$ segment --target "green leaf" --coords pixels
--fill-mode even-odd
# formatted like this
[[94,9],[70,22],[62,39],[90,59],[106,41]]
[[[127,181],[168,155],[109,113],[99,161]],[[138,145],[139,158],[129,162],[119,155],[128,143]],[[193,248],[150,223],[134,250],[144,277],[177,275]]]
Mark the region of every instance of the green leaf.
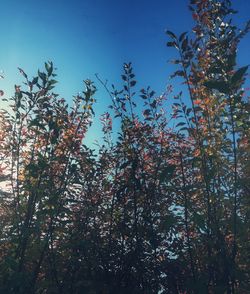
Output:
[[233,68],[236,64],[236,53],[232,53],[234,54],[229,55],[228,62],[227,62],[229,70]]
[[45,66],[47,73],[49,71],[50,67],[47,62],[45,62]]
[[179,122],[176,126],[177,127],[186,125],[185,124],[185,122]]
[[38,80],[38,77],[34,77],[32,81],[33,86],[34,85],[37,84]]
[[179,40],[179,42],[182,42],[185,37],[187,33],[188,32],[184,32],[180,35]]
[[46,82],[46,78],[47,78],[45,73],[41,72],[38,70],[38,75],[41,79],[43,82],[44,85]]
[[18,67],[19,72],[27,79],[27,75],[22,69]]
[[181,47],[183,51],[186,51],[188,47],[188,40],[189,39],[185,38],[182,43]]
[[185,76],[185,72],[183,70],[179,70],[175,72],[169,77],[173,78],[177,76],[184,77]]
[[48,70],[47,69],[48,75],[49,76],[51,76],[53,71],[53,64],[54,63],[50,62],[50,66]]
[[189,107],[186,112],[186,115],[189,116],[192,111],[191,107],[190,109]]
[[179,49],[176,42],[167,42],[167,47],[176,47],[174,48]]
[[121,75],[122,79],[125,81],[127,81],[127,76],[125,75]]
[[149,116],[151,113],[150,109],[146,109],[145,111],[144,109],[143,115],[145,116]]
[[230,88],[228,84],[225,82],[223,81],[211,80],[204,83],[204,84],[207,88],[212,89],[218,90],[220,92],[227,94],[230,92]]
[[176,35],[172,32],[168,30],[166,32],[167,36],[168,34],[171,38],[176,39],[177,39]]
[[243,126],[244,124],[244,122],[242,121],[236,121],[236,125],[239,127]]
[[136,82],[135,80],[134,80],[130,82],[130,87],[131,87],[135,86]]
[[152,98],[154,96],[155,92],[156,91],[151,91],[149,94],[150,97]]
[[247,69],[248,71],[248,66],[245,66],[236,71],[232,78],[232,83],[234,84],[238,84],[238,82],[240,82],[246,73]]

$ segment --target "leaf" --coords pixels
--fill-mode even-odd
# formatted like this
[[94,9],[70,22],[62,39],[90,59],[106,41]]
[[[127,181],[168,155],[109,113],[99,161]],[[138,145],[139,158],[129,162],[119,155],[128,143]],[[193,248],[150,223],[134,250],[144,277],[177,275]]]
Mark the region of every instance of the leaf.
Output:
[[32,120],[28,126],[29,128],[33,126],[36,126],[41,128],[42,129],[46,130],[45,126],[41,123],[39,118],[36,118]]
[[170,176],[172,176],[175,169],[175,166],[174,165],[170,165],[166,167],[165,167],[159,176],[160,183],[161,182],[162,182],[170,178],[172,177]]
[[191,107],[190,109],[189,107],[186,112],[186,115],[189,116],[192,111]]
[[46,74],[42,72],[41,73],[38,69],[38,75],[41,79],[43,82],[44,85],[46,82]]
[[183,126],[187,123],[183,122],[179,122],[176,126],[176,127]]
[[188,32],[184,32],[180,35],[179,40],[179,42],[182,42],[185,37],[187,33]]
[[147,99],[147,96],[145,95],[141,95],[139,96],[143,99]]
[[186,37],[182,43],[181,47],[183,51],[186,51],[188,47],[188,40]]
[[181,106],[180,103],[176,103],[178,102],[172,104],[175,106],[180,107]]
[[153,108],[156,108],[157,101],[155,100],[151,103],[150,102],[150,106]]
[[38,80],[38,77],[34,77],[36,78],[33,78],[32,83],[33,85],[37,84]]
[[176,42],[167,42],[167,47],[176,47],[174,48],[179,49]]
[[176,35],[172,32],[168,30],[166,32],[167,36],[168,34],[171,38],[176,39],[177,39]]
[[175,64],[181,64],[182,63],[181,60],[175,59],[173,59],[169,61],[170,63]]
[[19,72],[27,79],[27,75],[22,69],[18,67]]
[[174,78],[176,76],[184,77],[185,76],[185,72],[181,70],[179,70],[175,72],[169,77]]
[[145,111],[144,109],[143,115],[145,116],[149,116],[151,112],[150,109],[146,109]]
[[122,79],[125,81],[127,81],[127,76],[125,75],[121,75]]
[[202,108],[199,106],[195,106],[194,109],[195,112],[198,112],[202,111]]
[[198,99],[194,100],[194,102],[195,105],[199,105],[203,102],[202,101],[201,99]]
[[48,63],[50,64],[46,63],[45,62],[46,71],[47,69],[48,76],[52,76],[51,75],[53,71],[53,63],[51,62]]
[[243,126],[244,124],[244,122],[242,121],[236,121],[236,125],[239,127]]
[[152,98],[154,96],[155,92],[156,91],[151,91],[149,94],[150,97]]
[[180,131],[187,131],[191,130],[187,127],[183,127],[178,130]]
[[219,91],[220,92],[227,94],[230,92],[230,88],[228,84],[227,83],[223,81],[211,80],[212,81],[208,81],[204,83],[204,87],[205,86],[210,89],[214,89]]
[[50,67],[46,61],[45,63],[45,67],[47,72],[48,72]]
[[233,68],[236,64],[236,53],[235,51],[232,55],[231,53],[228,59],[228,63],[227,61],[228,64],[228,68],[230,69]]
[[203,229],[205,227],[205,223],[204,219],[205,221],[204,215],[199,214],[195,212],[194,214],[193,212],[193,220],[196,225],[200,228]]
[[125,168],[131,164],[131,161],[129,160],[125,162],[120,166],[120,169],[124,169]]
[[248,66],[245,66],[236,71],[232,78],[232,83],[235,84],[236,84],[241,81],[244,76],[245,75],[247,70],[248,70]]
[[130,82],[130,87],[132,87],[136,85],[136,81],[134,80]]
[[53,85],[57,83],[57,81],[53,79],[54,80],[50,80],[49,84],[50,82],[50,85]]

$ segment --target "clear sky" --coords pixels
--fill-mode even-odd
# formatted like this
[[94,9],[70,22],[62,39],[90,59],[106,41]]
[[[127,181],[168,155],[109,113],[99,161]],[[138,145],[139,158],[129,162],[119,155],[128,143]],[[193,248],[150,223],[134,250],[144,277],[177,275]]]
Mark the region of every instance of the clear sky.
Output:
[[[0,67],[4,72],[5,79],[1,81],[0,87],[8,95],[12,94],[13,85],[20,82],[20,76],[16,67],[21,67],[31,76],[35,75],[38,68],[42,68],[44,61],[51,60],[59,70],[57,71],[59,83],[56,90],[70,102],[72,96],[82,90],[82,80],[88,78],[95,80],[95,73],[99,73],[103,79],[107,79],[110,83],[119,84],[119,80],[123,63],[132,61],[139,84],[138,89],[150,85],[160,94],[165,89],[169,76],[174,69],[166,61],[174,56],[174,52],[165,46],[167,39],[164,30],[169,29],[177,33],[190,30],[193,24],[191,14],[187,7],[188,0],[99,0],[22,0],[2,0],[0,8],[0,32],[1,39],[0,54]],[[237,24],[242,25],[250,18],[250,0],[234,0],[234,7],[240,12],[236,17]],[[96,96],[98,102],[95,108],[98,120],[99,115],[104,112],[110,101],[107,95],[97,82],[99,90]],[[240,62],[244,65],[249,63],[249,51],[250,37],[248,36],[242,43],[240,50]],[[98,137],[98,125],[88,138],[91,142]]]

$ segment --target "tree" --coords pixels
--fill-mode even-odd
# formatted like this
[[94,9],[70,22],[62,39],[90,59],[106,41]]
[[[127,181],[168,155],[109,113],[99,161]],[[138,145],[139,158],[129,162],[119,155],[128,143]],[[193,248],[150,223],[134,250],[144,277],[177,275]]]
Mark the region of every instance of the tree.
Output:
[[[131,63],[124,63],[122,78],[123,86],[119,91],[112,84],[111,89],[97,77],[111,97],[110,112],[105,112],[101,118],[103,129],[103,137],[99,148],[92,150],[84,144],[84,139],[93,118],[96,87],[90,80],[84,81],[85,90],[79,95],[75,96],[71,107],[53,91],[56,83],[53,62],[45,62],[45,70],[30,80],[23,70],[19,70],[25,81],[24,86],[15,85],[15,95],[5,101],[10,104],[9,111],[2,110],[0,116],[1,129],[0,136],[0,178],[2,185],[0,204],[0,293],[159,293],[248,293],[250,273],[249,246],[250,235],[249,226],[249,137],[250,133],[249,104],[243,87],[246,79],[248,67],[237,68],[237,48],[240,41],[250,28],[249,22],[242,31],[234,25],[230,15],[235,13],[229,0],[192,0],[190,7],[195,23],[193,34],[183,33],[178,37],[170,31],[166,32],[170,39],[167,45],[177,49],[179,56],[172,61],[180,67],[171,76],[183,79],[185,88],[175,95],[172,85],[161,95],[157,95],[149,86],[139,91]],[[173,97],[172,114],[166,115],[167,100]],[[118,120],[119,130],[113,127],[113,120]],[[117,140],[112,141],[112,134],[117,131]]]
[[[207,288],[217,293],[234,293],[238,287],[241,279],[244,286],[239,263],[235,260],[241,255],[239,246],[240,238],[239,231],[244,222],[240,214],[241,199],[245,197],[244,193],[239,183],[244,177],[242,170],[243,166],[239,164],[239,146],[240,138],[245,138],[249,122],[249,116],[248,112],[249,102],[244,99],[243,85],[248,67],[236,68],[236,56],[238,43],[250,28],[249,22],[241,32],[233,23],[230,15],[236,13],[231,7],[231,1],[191,1],[190,9],[196,22],[194,29],[195,39],[189,41],[187,34],[182,34],[179,39],[172,32],[167,32],[172,40],[167,46],[178,48],[180,59],[174,62],[181,64],[182,69],[175,72],[173,76],[179,75],[183,77],[187,85],[191,103],[191,108],[182,105],[182,100],[178,107],[182,109],[182,114],[186,119],[186,126],[179,131],[187,132],[195,142],[195,168],[199,170],[201,176],[199,201],[201,210],[205,219],[205,226],[202,235],[205,239],[201,244],[206,246],[207,257],[201,255],[204,261],[198,263],[205,267],[201,270],[197,264],[196,271],[206,273],[202,278]],[[195,222],[195,226],[199,227],[199,223]],[[239,291],[245,291],[244,287]]]

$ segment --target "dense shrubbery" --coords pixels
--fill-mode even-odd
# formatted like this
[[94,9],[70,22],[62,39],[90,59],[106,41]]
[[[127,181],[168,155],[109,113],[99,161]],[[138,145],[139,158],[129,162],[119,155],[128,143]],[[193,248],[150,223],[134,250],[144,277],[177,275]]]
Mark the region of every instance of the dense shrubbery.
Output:
[[[70,107],[52,91],[56,82],[52,62],[45,63],[45,72],[38,72],[38,76],[30,80],[24,71],[19,69],[25,80],[26,87],[15,86],[15,96],[9,100],[11,111],[1,110],[0,156],[2,189],[0,203],[0,293],[199,293],[249,293],[250,277],[250,230],[249,141],[250,135],[249,104],[243,88],[248,67],[237,68],[236,63],[237,45],[250,26],[241,31],[231,23],[230,14],[234,14],[229,1],[192,0],[190,8],[196,23],[192,40],[186,32],[179,37],[168,31],[168,47],[175,47],[179,53],[179,58],[172,61],[180,67],[171,77],[181,76],[188,90],[175,96],[171,87],[159,97],[149,88],[141,90],[139,94],[135,93],[135,77],[130,64],[125,64],[123,76],[124,86],[120,92],[114,88],[108,90],[112,100],[112,114],[106,113],[102,116],[103,132],[103,145],[95,152],[84,145],[84,138],[92,120],[95,89],[94,84],[88,80],[84,82],[86,89],[74,99],[74,106]],[[117,142],[112,142],[112,116],[121,121]],[[167,117],[165,100],[174,95],[173,113]],[[143,115],[139,114],[136,105],[144,103]]]

